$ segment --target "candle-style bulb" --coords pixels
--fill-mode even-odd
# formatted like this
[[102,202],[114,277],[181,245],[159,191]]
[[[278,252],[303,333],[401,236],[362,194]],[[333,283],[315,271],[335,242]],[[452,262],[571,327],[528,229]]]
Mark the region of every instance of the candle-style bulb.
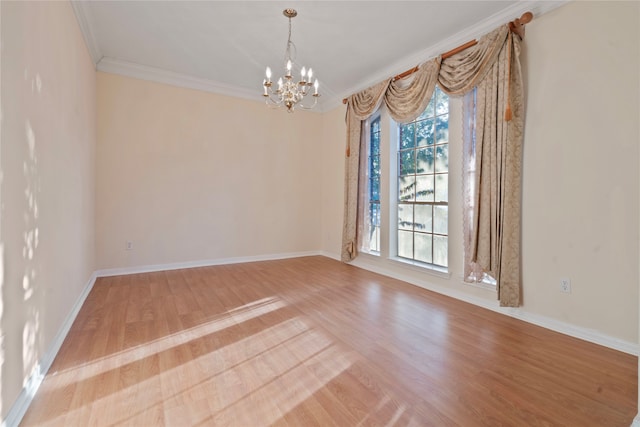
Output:
[[311,67],[308,71],[308,80],[311,81],[313,73],[312,69]]
[[269,82],[272,74],[270,67],[266,67],[266,72],[267,82]]
[[291,71],[292,65],[291,60],[288,60],[286,66],[287,71]]
[[301,70],[301,74],[302,80],[303,81],[305,80],[306,72],[306,68],[303,66]]
[[279,78],[278,83],[278,89],[279,91],[282,87],[283,83],[282,78]]
[[317,79],[316,79],[314,84],[315,94],[318,94],[319,83]]

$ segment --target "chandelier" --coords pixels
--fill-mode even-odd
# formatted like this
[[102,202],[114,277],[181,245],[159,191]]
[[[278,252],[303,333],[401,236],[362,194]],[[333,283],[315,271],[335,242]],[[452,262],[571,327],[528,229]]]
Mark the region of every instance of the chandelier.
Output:
[[[297,15],[297,10],[288,8],[283,11],[283,15],[287,17],[289,21],[289,26],[288,39],[285,54],[285,65],[286,71],[283,77],[279,78],[277,82],[277,89],[274,89],[271,78],[272,74],[270,67],[266,67],[266,77],[263,81],[264,90],[263,94],[266,104],[275,108],[285,106],[288,112],[292,113],[297,106],[303,109],[311,109],[315,107],[319,96],[318,90],[319,84],[317,79],[312,83],[313,72],[311,68],[307,71],[304,65],[300,71],[301,79],[296,83],[293,79],[292,72],[293,62],[295,58],[296,49],[295,45],[291,40],[291,19]],[[305,99],[311,92],[312,85],[314,87],[313,102],[311,105],[303,105]],[[292,60],[292,46],[294,51],[294,56]]]

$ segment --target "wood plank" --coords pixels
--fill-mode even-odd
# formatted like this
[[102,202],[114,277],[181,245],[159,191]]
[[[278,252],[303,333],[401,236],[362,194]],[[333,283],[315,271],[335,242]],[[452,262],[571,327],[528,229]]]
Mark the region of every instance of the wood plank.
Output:
[[323,257],[307,257],[293,259],[177,270],[98,279],[23,421],[22,426],[108,425],[345,426],[369,425],[448,426],[629,426],[637,411],[637,358],[545,329]]

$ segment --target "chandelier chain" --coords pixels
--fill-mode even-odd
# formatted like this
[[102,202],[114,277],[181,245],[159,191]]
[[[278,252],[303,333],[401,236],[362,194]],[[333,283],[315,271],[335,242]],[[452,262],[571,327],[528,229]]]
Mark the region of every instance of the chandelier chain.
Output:
[[[285,52],[285,58],[284,63],[286,64],[287,59],[288,60],[295,61],[295,60],[297,56],[297,49],[295,45],[291,40],[292,32],[292,28],[291,17],[288,18],[289,21],[288,40]],[[292,57],[291,48],[293,45],[293,55]]]

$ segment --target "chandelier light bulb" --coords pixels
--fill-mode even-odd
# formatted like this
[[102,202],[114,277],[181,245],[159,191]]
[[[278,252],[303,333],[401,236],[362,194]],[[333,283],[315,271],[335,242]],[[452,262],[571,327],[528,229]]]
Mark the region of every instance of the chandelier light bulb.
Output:
[[287,69],[286,76],[289,77],[291,76],[291,72],[292,66],[291,60],[288,60],[286,66],[286,71]]
[[267,82],[270,82],[271,77],[272,73],[270,67],[266,67],[266,72]]
[[313,94],[318,95],[318,93],[319,83],[317,79],[316,78],[314,85],[315,93]]
[[311,81],[312,77],[312,68],[309,68],[308,73],[308,81]]
[[301,70],[301,73],[302,81],[305,81],[306,72],[306,68],[303,66]]

